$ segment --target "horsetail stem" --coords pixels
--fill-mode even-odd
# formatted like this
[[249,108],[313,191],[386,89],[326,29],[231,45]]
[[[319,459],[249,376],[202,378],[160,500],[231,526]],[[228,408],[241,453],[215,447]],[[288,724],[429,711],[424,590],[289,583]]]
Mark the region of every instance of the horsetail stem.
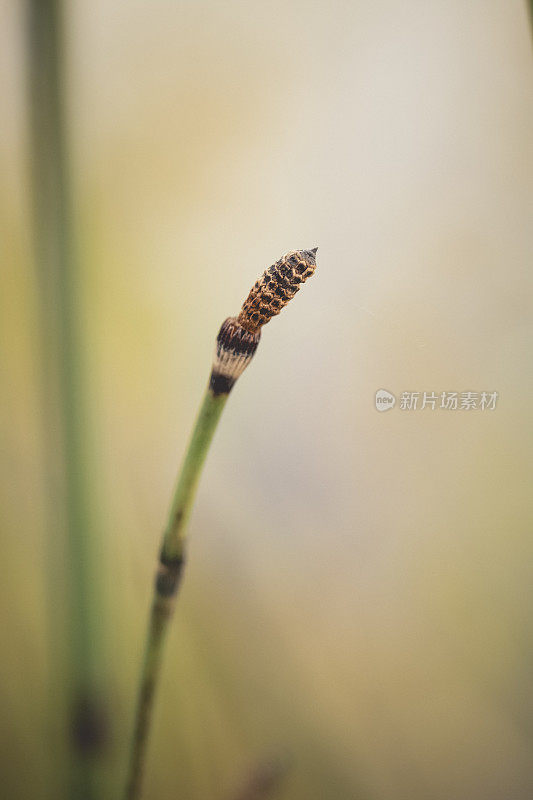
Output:
[[68,84],[64,4],[58,0],[27,0],[26,9],[29,174],[32,209],[31,230],[39,328],[40,403],[42,416],[43,472],[46,484],[47,574],[48,613],[50,646],[50,713],[61,720],[61,737],[50,751],[52,764],[63,762],[53,776],[61,776],[52,793],[78,800],[95,800],[106,781],[102,768],[110,739],[108,712],[102,696],[103,623],[96,538],[88,463],[85,355],[84,334],[80,319],[82,272],[76,244],[66,88]]
[[238,316],[225,319],[218,334],[210,377],[179,475],[162,541],[156,575],[137,704],[127,781],[124,796],[125,800],[137,800],[140,793],[155,692],[162,660],[163,645],[172,615],[183,569],[186,531],[202,468],[217,424],[230,392],[236,381],[252,360],[260,340],[261,328],[286,305],[299,289],[301,284],[314,273],[316,266],[316,248],[312,250],[292,251],[266,270],[252,288]]

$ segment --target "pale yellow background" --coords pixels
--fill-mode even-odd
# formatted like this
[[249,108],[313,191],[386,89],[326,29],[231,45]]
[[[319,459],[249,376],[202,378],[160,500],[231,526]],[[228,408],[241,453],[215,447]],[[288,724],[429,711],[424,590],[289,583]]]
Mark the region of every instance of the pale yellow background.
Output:
[[[318,247],[318,270],[287,310],[265,328],[259,352],[230,399],[206,466],[192,523],[187,573],[167,656],[151,745],[146,798],[225,799],[253,765],[281,751],[292,764],[278,797],[292,800],[525,800],[533,794],[533,543],[531,536],[531,255],[533,240],[533,64],[526,4],[517,0],[401,2],[200,2],[79,0],[68,4],[69,105],[83,299],[92,483],[101,551],[109,660],[105,667],[117,728],[109,772],[120,783],[156,552],[172,484],[208,373],[214,338],[222,319],[236,312],[256,276],[289,249]],[[45,559],[43,470],[39,457],[37,290],[30,247],[23,15],[18,2],[4,0],[0,8],[2,335],[1,735],[3,784],[10,798],[45,798],[49,761],[45,600],[47,582],[62,567]],[[381,387],[393,391],[499,391],[495,412],[375,411],[374,392]]]

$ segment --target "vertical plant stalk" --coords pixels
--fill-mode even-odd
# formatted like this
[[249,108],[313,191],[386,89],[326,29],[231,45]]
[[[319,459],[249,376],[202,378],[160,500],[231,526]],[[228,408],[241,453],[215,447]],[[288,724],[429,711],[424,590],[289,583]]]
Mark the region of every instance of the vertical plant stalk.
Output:
[[237,318],[229,317],[222,325],[218,335],[210,378],[179,475],[162,541],[147,634],[137,705],[124,800],[137,800],[140,795],[148,739],[156,689],[162,661],[163,648],[173,611],[184,563],[186,530],[202,468],[221,414],[235,382],[252,360],[260,340],[262,326],[280,311],[299,289],[303,282],[314,273],[316,267],[315,250],[292,251],[269,268],[254,285]]
[[[77,800],[93,800],[96,796],[96,755],[101,752],[104,736],[102,712],[97,696],[98,654],[96,650],[99,613],[89,515],[89,491],[86,478],[87,456],[84,445],[84,387],[81,373],[82,353],[76,288],[78,272],[73,243],[71,192],[64,101],[64,67],[61,0],[27,0],[28,85],[33,232],[39,301],[44,454],[48,506],[50,597],[53,710],[61,708],[68,720],[62,725],[69,765],[70,782],[69,795]],[[57,588],[65,578],[65,593]],[[61,573],[66,563],[67,575]],[[59,620],[67,629],[60,629]]]
[[529,18],[531,33],[533,36],[533,0],[526,0],[527,4],[527,10]]

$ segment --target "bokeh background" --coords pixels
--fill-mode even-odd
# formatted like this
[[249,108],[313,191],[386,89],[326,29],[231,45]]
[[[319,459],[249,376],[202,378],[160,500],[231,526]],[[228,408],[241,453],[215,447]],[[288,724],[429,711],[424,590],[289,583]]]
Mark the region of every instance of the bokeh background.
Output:
[[[289,768],[272,795],[287,800],[525,800],[533,795],[533,543],[531,527],[531,256],[533,241],[533,79],[531,37],[526,4],[517,0],[334,2],[74,0],[65,4],[66,98],[79,272],[77,282],[84,478],[89,496],[101,687],[112,729],[101,764],[103,798],[116,796],[123,779],[137,677],[158,544],[173,482],[208,375],[214,339],[223,318],[236,312],[257,275],[287,250],[319,246],[317,273],[286,311],[265,329],[257,357],[232,394],[208,459],[191,524],[187,571],[169,642],[154,722],[146,781],[146,798],[231,799],[254,772],[281,757]],[[63,778],[60,735],[64,698],[53,674],[62,616],[50,598],[68,579],[69,563],[46,509],[62,505],[49,478],[43,388],[40,278],[33,254],[26,8],[14,0],[0,4],[2,311],[0,733],[2,795],[12,799],[57,797]],[[381,387],[393,391],[499,391],[495,411],[375,411],[374,392]]]

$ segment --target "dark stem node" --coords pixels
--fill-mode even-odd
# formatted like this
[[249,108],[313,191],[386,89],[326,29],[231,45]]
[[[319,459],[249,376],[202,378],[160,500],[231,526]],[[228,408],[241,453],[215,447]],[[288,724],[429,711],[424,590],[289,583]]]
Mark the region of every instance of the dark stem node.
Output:
[[99,695],[91,689],[81,687],[74,698],[71,719],[71,740],[74,747],[79,753],[89,757],[101,753],[108,744],[110,736],[108,715]]
[[181,555],[169,558],[162,551],[160,558],[156,579],[155,587],[158,595],[163,598],[169,598],[174,596],[177,592],[180,580],[184,562],[184,557]]
[[219,396],[223,394],[229,394],[235,382],[235,379],[229,377],[216,372],[212,371],[210,376],[209,387],[215,396]]

